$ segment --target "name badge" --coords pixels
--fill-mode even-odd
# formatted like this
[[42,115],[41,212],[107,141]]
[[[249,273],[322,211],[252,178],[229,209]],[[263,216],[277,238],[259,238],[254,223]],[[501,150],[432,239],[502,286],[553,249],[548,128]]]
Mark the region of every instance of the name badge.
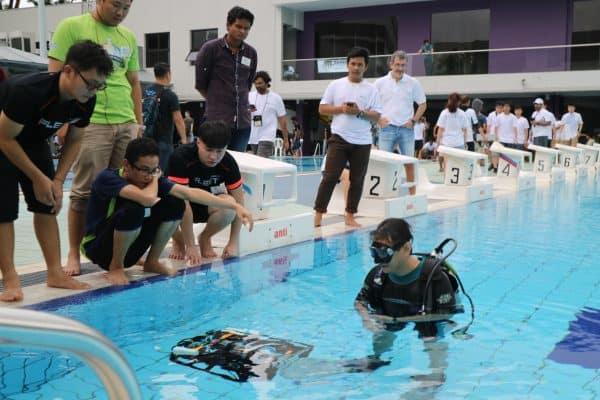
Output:
[[262,116],[260,115],[256,115],[251,119],[253,119],[253,123],[254,127],[258,128],[262,127]]
[[151,208],[148,208],[148,207],[144,209],[144,218],[147,218],[151,216]]
[[217,186],[212,186],[211,185],[210,190],[213,195],[227,194],[227,190],[224,183],[221,184]]
[[242,64],[249,67],[251,64],[251,59],[247,57],[243,56],[241,58],[241,64]]

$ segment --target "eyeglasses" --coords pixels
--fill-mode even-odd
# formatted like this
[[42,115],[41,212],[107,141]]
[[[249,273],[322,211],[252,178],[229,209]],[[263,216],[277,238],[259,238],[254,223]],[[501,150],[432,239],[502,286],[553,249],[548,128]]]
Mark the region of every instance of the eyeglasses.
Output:
[[88,90],[93,91],[93,90],[100,91],[101,91],[107,88],[107,86],[106,82],[94,83],[91,82],[86,79],[78,69],[74,68],[74,70],[78,73],[80,77],[86,85]]
[[130,164],[134,167],[133,168],[140,172],[142,175],[156,177],[160,176],[162,172],[160,168],[161,167],[149,168],[143,168],[139,167],[134,164]]

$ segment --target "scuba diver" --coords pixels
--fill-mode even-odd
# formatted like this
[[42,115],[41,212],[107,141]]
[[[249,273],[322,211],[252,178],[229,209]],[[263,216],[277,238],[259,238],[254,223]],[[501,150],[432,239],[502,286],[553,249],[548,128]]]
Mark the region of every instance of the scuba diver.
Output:
[[[450,319],[453,314],[465,312],[458,298],[458,288],[464,289],[457,274],[446,261],[456,247],[445,257],[441,257],[443,247],[454,239],[446,239],[430,254],[413,253],[413,238],[409,224],[402,218],[389,218],[380,223],[371,234],[372,242],[370,250],[376,264],[367,275],[362,288],[355,299],[355,306],[361,317],[365,328],[373,332],[373,358],[378,358],[385,352],[391,350],[397,331],[404,329],[410,323],[414,323],[414,327],[423,341],[430,360],[431,374],[413,377],[415,380],[425,381],[434,386],[440,386],[445,380],[445,369],[447,365],[447,343],[436,340],[444,335],[446,328],[453,328],[457,325]],[[472,321],[467,326],[454,331],[454,335],[459,333],[465,334]]]

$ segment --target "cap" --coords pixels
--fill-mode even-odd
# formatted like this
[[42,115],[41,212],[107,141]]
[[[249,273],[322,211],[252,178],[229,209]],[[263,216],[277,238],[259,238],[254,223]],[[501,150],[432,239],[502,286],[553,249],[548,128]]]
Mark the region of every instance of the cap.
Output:
[[534,104],[542,104],[543,106],[544,102],[543,99],[542,99],[538,97],[538,99],[537,97],[534,101]]

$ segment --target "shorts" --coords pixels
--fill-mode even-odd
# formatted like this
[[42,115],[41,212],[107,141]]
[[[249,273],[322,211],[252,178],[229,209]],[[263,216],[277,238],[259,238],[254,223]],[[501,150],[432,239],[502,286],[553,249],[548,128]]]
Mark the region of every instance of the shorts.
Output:
[[107,168],[120,168],[123,162],[126,148],[129,143],[137,134],[137,123],[130,122],[119,124],[91,124],[85,129],[81,144],[80,152],[76,161],[73,166],[73,180],[71,192],[71,204],[74,209],[84,211],[86,202],[91,193],[91,186],[98,173]]
[[393,152],[395,145],[398,144],[401,154],[408,156],[414,156],[415,148],[414,129],[401,126],[396,126],[391,124],[381,129],[378,141],[378,148],[384,151]]
[[193,217],[193,222],[196,223],[205,223],[208,221],[209,215],[208,206],[206,205],[198,204],[194,203],[190,203],[191,209],[192,207]]
[[[0,186],[4,192],[0,199],[0,223],[14,222],[18,217],[19,199],[19,184],[24,195],[28,211],[35,213],[46,214],[52,215],[52,207],[39,202],[35,196],[31,180],[13,164],[7,158],[0,150]],[[54,165],[49,145],[45,140],[38,144],[33,148],[23,148],[29,158],[48,178],[53,179],[55,175]]]
[[102,268],[108,270],[112,260],[114,231],[133,231],[141,228],[140,232],[127,251],[124,262],[124,268],[132,267],[153,243],[161,223],[166,222],[181,220],[185,207],[184,201],[173,196],[166,196],[151,208],[149,217],[145,218],[146,209],[141,205],[132,201],[124,201],[110,217],[97,226],[94,233],[85,237],[82,242],[81,246],[83,254]]
[[474,152],[475,150],[475,143],[472,141],[468,142],[466,142],[468,152],[469,151]]
[[419,152],[423,147],[423,140],[415,140],[414,144],[415,148],[415,152]]

